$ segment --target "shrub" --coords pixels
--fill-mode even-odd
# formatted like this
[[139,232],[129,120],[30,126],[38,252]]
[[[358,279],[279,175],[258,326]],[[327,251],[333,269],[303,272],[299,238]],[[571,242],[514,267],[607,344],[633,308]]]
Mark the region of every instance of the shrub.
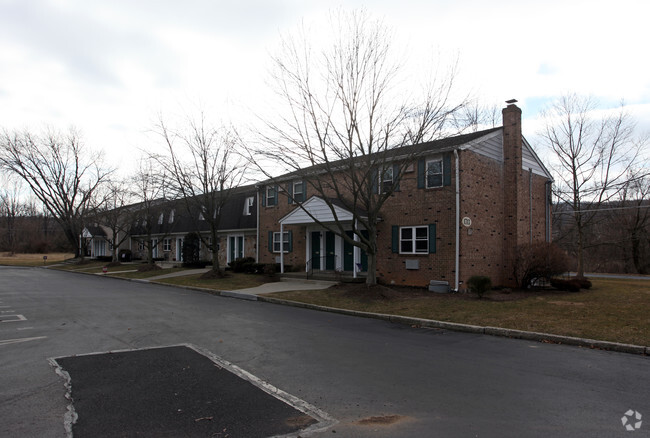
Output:
[[276,264],[266,264],[264,268],[264,273],[267,277],[271,278],[275,278],[276,277],[277,269]]
[[130,262],[132,259],[132,254],[131,250],[127,249],[123,249],[119,251],[118,256],[118,260],[121,262]]
[[197,233],[191,232],[186,235],[183,240],[182,250],[183,260],[183,267],[194,267],[200,261],[199,246],[200,239]]
[[204,260],[197,260],[190,263],[186,262],[183,262],[182,266],[184,267],[196,269],[201,269],[205,268],[212,263],[210,262],[212,261]]
[[572,280],[574,281],[578,284],[579,284],[581,289],[587,289],[587,290],[591,288],[592,284],[587,278],[583,277],[577,277]]
[[491,279],[486,276],[473,276],[468,279],[467,285],[470,292],[477,294],[479,298],[482,298],[484,294],[490,290],[492,286]]
[[110,262],[112,261],[112,256],[97,256],[95,261]]
[[514,274],[518,283],[522,288],[526,288],[532,285],[537,279],[544,279],[548,280],[552,277],[562,274],[568,270],[569,259],[565,252],[556,245],[549,242],[537,242],[539,243],[521,245],[517,247],[517,251],[514,269]]
[[230,262],[229,265],[233,273],[255,273],[255,265],[256,265],[254,257],[244,257],[242,258],[238,258]]
[[575,279],[566,280],[562,279],[552,278],[550,281],[552,287],[562,291],[576,292],[580,292],[580,281]]

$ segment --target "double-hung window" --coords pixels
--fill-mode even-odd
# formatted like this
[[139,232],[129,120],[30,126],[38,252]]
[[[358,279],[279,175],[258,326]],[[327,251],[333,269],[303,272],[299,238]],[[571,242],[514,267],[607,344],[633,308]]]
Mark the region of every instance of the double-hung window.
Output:
[[399,252],[402,254],[417,254],[422,253],[424,254],[429,252],[429,226],[410,226],[408,227],[400,227],[399,246]]
[[293,184],[293,201],[299,203],[304,201],[304,185],[302,181],[295,181],[291,184]]
[[386,168],[383,172],[381,176],[381,183],[382,193],[390,192],[392,188],[394,181],[394,170],[392,166]]
[[283,232],[282,240],[281,242],[280,236],[281,232],[273,232],[273,253],[280,253],[281,244],[283,248],[283,252],[288,253],[290,250],[290,246],[289,231]]
[[443,187],[443,163],[442,159],[432,160],[426,161],[426,188]]
[[163,251],[167,252],[170,251],[171,251],[171,239],[167,238],[163,240]]
[[273,206],[277,205],[277,191],[276,186],[267,186],[266,189],[266,205],[269,206]]

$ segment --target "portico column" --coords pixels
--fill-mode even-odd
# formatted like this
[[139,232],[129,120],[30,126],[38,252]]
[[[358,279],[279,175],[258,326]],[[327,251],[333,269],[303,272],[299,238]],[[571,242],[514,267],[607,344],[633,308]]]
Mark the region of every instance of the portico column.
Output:
[[283,224],[284,223],[280,222],[280,255],[281,273],[284,273],[284,252],[283,233]]

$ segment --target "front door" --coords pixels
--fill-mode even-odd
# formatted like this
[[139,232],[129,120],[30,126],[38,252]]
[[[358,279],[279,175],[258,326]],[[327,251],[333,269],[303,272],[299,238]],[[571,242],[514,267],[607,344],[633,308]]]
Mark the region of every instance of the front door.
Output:
[[326,255],[325,266],[325,270],[334,270],[336,265],[335,242],[335,234],[330,231],[326,231],[325,248]]
[[311,257],[312,269],[316,270],[321,270],[320,256],[321,258],[320,251],[320,238],[321,234],[319,231],[311,232]]

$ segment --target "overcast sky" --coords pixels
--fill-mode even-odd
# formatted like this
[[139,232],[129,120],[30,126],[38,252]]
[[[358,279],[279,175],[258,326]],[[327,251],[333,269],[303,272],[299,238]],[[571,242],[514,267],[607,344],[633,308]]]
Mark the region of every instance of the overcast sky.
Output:
[[[197,105],[237,124],[259,106],[268,82],[269,53],[277,48],[280,34],[294,28],[300,21],[317,22],[339,5],[349,9],[362,7],[394,29],[397,42],[415,53],[430,51],[459,56],[459,88],[478,95],[485,104],[501,106],[506,99],[517,98],[524,115],[524,136],[533,137],[537,128],[538,111],[554,98],[570,91],[595,96],[604,107],[615,107],[623,98],[643,129],[650,129],[650,63],[647,26],[650,4],[647,0],[587,1],[565,0],[497,0],[487,1],[397,0],[331,2],[322,0],[102,0],[0,0],[0,127],[10,129],[54,127],[64,130],[71,126],[78,128],[89,146],[105,150],[111,163],[128,169],[139,148],[149,147],[153,137],[150,132],[158,112],[171,113],[182,107]],[[409,60],[404,68],[419,68],[418,60]]]

